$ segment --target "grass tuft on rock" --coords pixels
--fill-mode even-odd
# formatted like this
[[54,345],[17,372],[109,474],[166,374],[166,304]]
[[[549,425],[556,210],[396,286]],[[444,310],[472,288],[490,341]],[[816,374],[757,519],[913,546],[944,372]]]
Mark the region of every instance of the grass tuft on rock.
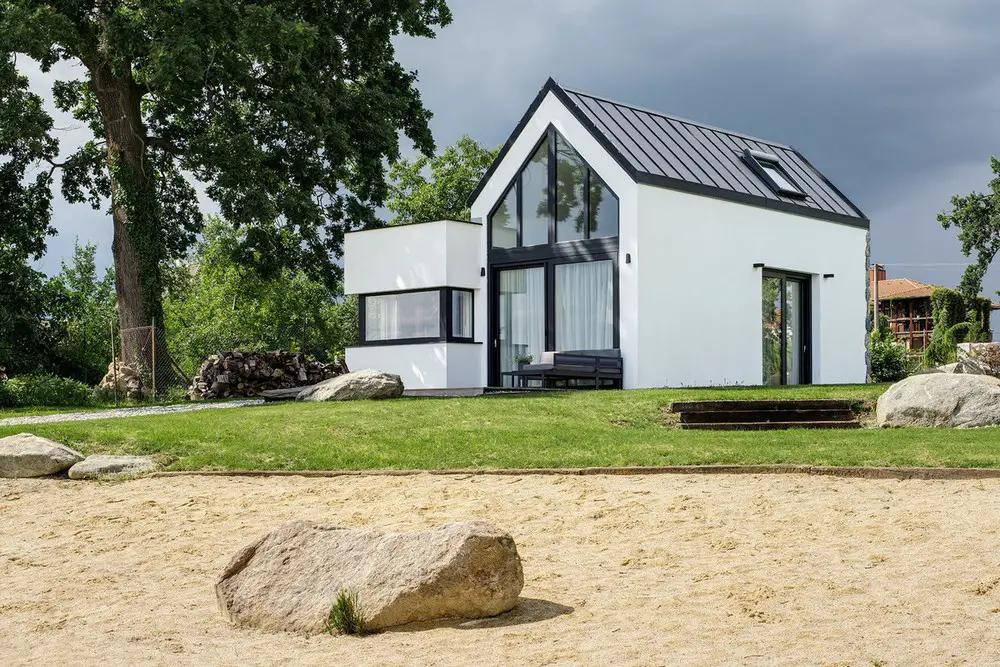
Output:
[[331,608],[327,623],[327,629],[330,634],[359,635],[365,634],[365,619],[359,603],[357,593],[342,590]]

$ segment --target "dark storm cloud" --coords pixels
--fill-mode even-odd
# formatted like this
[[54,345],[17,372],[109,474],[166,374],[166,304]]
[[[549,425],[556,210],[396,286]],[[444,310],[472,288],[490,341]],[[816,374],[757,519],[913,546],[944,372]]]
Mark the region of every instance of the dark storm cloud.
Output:
[[[436,115],[432,125],[440,148],[466,133],[492,146],[503,141],[549,75],[567,86],[795,145],[872,218],[873,258],[884,263],[963,263],[954,232],[941,230],[934,217],[955,193],[984,189],[989,178],[988,156],[1000,152],[1000,75],[999,4],[991,0],[800,1],[772,0],[631,1],[627,0],[507,0],[500,2],[452,0],[455,21],[434,40],[399,40],[399,55],[405,67],[419,70],[423,98]],[[63,252],[76,233],[109,244],[101,215],[57,204],[57,222],[63,238],[52,244],[53,256]],[[948,285],[957,284],[962,267],[890,267],[890,273]],[[1000,269],[986,279],[990,293],[1000,287]],[[46,270],[59,267],[49,258]]]

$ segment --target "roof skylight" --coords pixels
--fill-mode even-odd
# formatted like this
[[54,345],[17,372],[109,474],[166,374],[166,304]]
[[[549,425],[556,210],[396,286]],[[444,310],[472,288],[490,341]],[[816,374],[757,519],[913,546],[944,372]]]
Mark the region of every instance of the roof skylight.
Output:
[[758,176],[777,194],[790,197],[803,198],[807,196],[783,167],[778,156],[747,149],[744,153],[744,159]]

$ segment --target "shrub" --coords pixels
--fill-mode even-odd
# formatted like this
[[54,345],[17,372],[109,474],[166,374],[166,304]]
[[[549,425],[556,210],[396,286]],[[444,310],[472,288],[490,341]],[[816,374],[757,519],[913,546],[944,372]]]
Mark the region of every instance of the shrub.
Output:
[[4,380],[0,386],[0,406],[13,407],[55,406],[61,407],[86,406],[92,402],[92,390],[88,385],[71,379],[48,375],[26,375]]
[[359,604],[357,594],[345,591],[341,591],[331,609],[327,624],[327,630],[332,634],[336,631],[348,635],[359,635],[364,633],[365,620]]
[[895,382],[903,379],[909,375],[907,349],[905,345],[896,342],[893,335],[889,329],[887,320],[883,315],[880,319],[880,328],[872,333],[871,359],[871,371],[873,380],[877,382]]

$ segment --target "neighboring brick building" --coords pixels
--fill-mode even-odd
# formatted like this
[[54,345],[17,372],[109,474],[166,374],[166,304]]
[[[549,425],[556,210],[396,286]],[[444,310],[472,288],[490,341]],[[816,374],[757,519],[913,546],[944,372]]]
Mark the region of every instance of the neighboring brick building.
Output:
[[[906,278],[896,279],[887,279],[885,268],[871,271],[872,288],[877,276],[879,308],[880,314],[889,318],[890,326],[898,341],[904,343],[910,349],[916,351],[923,350],[929,343],[932,337],[934,326],[931,299],[931,295],[936,286]],[[988,313],[984,325],[987,331],[991,330]],[[995,303],[993,309],[1000,308]]]

